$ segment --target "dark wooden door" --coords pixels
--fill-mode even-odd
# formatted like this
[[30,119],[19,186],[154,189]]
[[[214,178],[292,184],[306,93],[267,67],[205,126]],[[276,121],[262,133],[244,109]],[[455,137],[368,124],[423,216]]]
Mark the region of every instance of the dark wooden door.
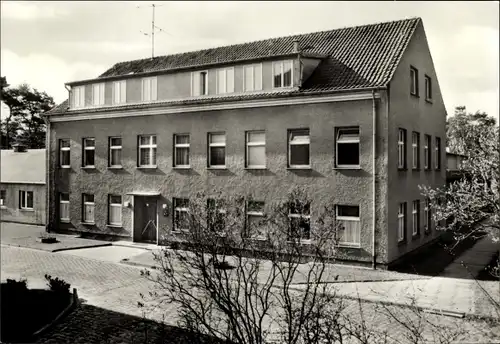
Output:
[[157,242],[157,200],[150,197],[136,197],[134,208],[135,222],[134,228],[135,228],[136,235],[134,236],[136,241],[142,242],[155,243]]

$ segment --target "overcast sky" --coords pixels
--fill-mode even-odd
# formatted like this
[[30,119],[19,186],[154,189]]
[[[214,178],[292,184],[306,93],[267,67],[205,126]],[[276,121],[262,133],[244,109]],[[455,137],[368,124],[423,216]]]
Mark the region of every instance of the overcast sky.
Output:
[[[499,114],[499,1],[472,2],[402,2],[398,1],[374,2],[180,2],[156,2],[156,25],[165,31],[156,34],[155,56],[268,38],[413,17],[422,18],[445,104],[450,115],[456,105],[465,105],[470,113],[481,109],[498,118]],[[89,2],[64,1],[56,2],[1,1],[1,72],[12,86],[25,82],[52,95],[58,104],[68,97],[64,86],[65,82],[96,77],[117,62],[143,58],[151,56],[151,39],[140,32],[151,32],[151,8],[148,2],[101,1]]]

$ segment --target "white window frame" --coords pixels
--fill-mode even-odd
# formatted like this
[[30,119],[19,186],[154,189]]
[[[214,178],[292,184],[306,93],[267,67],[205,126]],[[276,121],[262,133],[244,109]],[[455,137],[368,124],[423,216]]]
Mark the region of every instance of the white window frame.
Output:
[[[108,197],[108,225],[115,226],[122,226],[122,204],[123,200],[121,195],[113,194],[109,194]],[[112,215],[111,209],[114,208],[118,208],[121,210],[118,212],[119,216],[119,222],[112,222],[111,219],[111,213]],[[112,197],[120,197],[120,203],[112,203],[111,201]]]
[[5,206],[5,202],[7,193],[5,189],[1,189],[3,190],[0,190],[0,206],[3,207]]
[[432,82],[431,78],[427,75],[424,76],[425,82],[425,94],[426,100],[432,100]]
[[[138,140],[138,151],[139,149],[138,155],[139,159],[138,164],[139,167],[155,167],[157,166],[156,161],[156,157],[155,160],[155,164],[152,164],[153,160],[153,156],[157,157],[153,153],[154,149],[157,149],[157,146],[156,135],[150,134],[152,135],[139,135]],[[145,165],[141,164],[142,158],[141,148],[148,148],[149,159],[150,163],[149,165]],[[141,144],[141,138],[144,137],[149,137],[149,144]],[[153,138],[155,138],[156,143],[153,143]]]
[[[250,229],[248,224],[250,223],[249,218],[252,217],[258,217],[262,219],[264,219],[265,213],[264,215],[264,211],[265,203],[262,201],[252,200],[248,200],[246,206],[246,230],[249,235],[249,233]],[[259,211],[249,210],[248,211],[250,202],[253,202],[262,203],[262,207],[263,207],[262,211]],[[249,239],[260,240],[266,240],[266,236],[258,236],[260,235],[252,236],[248,235]]]
[[[85,192],[82,196],[83,210],[83,217],[82,222],[86,224],[93,224],[95,223],[95,195],[91,194],[85,194]],[[86,212],[87,207],[91,207],[93,208],[93,212],[92,213],[94,218],[90,222],[87,218],[87,210]],[[94,200],[94,201],[90,202],[86,200],[86,196],[92,196]]]
[[435,152],[434,156],[435,166],[435,170],[440,170],[441,168],[441,150],[440,152],[441,146],[441,141],[439,137],[435,137]]
[[109,167],[113,167],[117,168],[118,167],[122,167],[121,160],[120,158],[120,164],[113,164],[113,151],[117,150],[122,151],[122,144],[118,145],[113,145],[112,141],[114,140],[112,139],[123,139],[119,136],[112,136],[114,137],[109,137],[109,141],[108,139],[109,145]]
[[[203,70],[199,71],[191,72],[191,96],[195,97],[208,95],[208,70]],[[194,94],[195,87],[194,86],[196,81],[200,82],[200,76],[196,77],[195,75],[201,75],[201,73],[205,73],[206,75],[204,86],[205,91],[202,95],[201,88],[200,90],[200,94]]]
[[[35,201],[34,198],[34,193],[33,191],[25,190],[20,190],[19,194],[20,200],[19,199],[20,209],[25,210],[33,210]],[[31,193],[32,203],[33,203],[31,207],[28,206],[28,193]],[[23,201],[24,199],[24,203]]]
[[[273,61],[272,64],[272,88],[274,89],[285,88],[289,88],[293,87],[294,81],[294,67],[293,60],[284,60],[282,61]],[[291,84],[288,86],[284,86],[284,64],[286,63],[290,63],[291,65]],[[281,85],[279,86],[275,86],[274,83],[275,71],[275,67],[278,63],[280,65],[281,79]]]
[[[294,168],[310,168],[311,166],[310,144],[310,130],[309,128],[305,128],[303,129],[289,129],[288,132],[288,167],[293,169]],[[292,165],[291,163],[292,151],[291,146],[294,145],[307,145],[309,150],[309,163],[306,165]],[[292,133],[301,131],[305,131],[307,130],[308,132],[308,136],[307,140],[301,141],[297,141],[293,142],[291,138],[292,138]]]
[[76,86],[72,87],[72,107],[75,108],[81,108],[85,107],[85,87],[86,86],[82,85],[80,86]]
[[406,205],[405,207],[406,202],[403,202],[398,204],[398,242],[403,242],[405,239],[405,221],[406,223],[405,214],[406,216],[405,211]]
[[[208,140],[209,145],[208,154],[208,167],[211,168],[222,168],[220,169],[226,168],[226,144],[227,140],[226,133],[224,132],[213,132],[208,134]],[[211,148],[214,147],[224,147],[224,165],[211,165]],[[223,143],[212,143],[211,140],[213,135],[224,135],[224,139],[225,139]]]
[[419,133],[414,131],[413,133],[412,131],[412,168],[414,169],[418,169],[420,164],[420,135]]
[[[254,130],[252,131],[247,131],[246,134],[246,168],[253,169],[265,169],[266,167],[267,162],[266,149],[266,134],[265,130]],[[263,165],[250,165],[249,162],[249,156],[250,147],[264,147],[264,158],[265,160]],[[250,138],[249,140],[251,134],[256,134],[258,133],[263,133],[264,135],[264,141],[256,141],[250,142]]]
[[[154,77],[150,77],[142,78],[141,83],[141,98],[142,102],[146,102],[155,101],[157,100],[157,78],[155,75]],[[145,84],[148,83],[149,93],[145,91]]]
[[[190,162],[190,152],[191,154],[190,147],[190,134],[174,134],[174,156],[173,167],[176,168],[190,168],[190,163],[186,165],[178,165],[176,164],[177,158],[177,149],[180,148],[187,148],[189,149],[188,158]],[[189,143],[177,143],[177,137],[179,137],[180,136],[188,136],[189,140]]]
[[[69,197],[69,193],[59,193],[59,201],[60,205],[59,210],[59,218],[60,222],[70,222],[70,211],[69,206],[70,202]],[[63,217],[63,212],[62,210],[64,204],[66,208],[67,206],[67,217]],[[63,201],[62,196],[64,194],[68,196],[68,199]]]
[[348,221],[357,222],[359,227],[359,236],[358,241],[357,243],[349,242],[343,242],[339,241],[338,244],[339,246],[354,247],[360,247],[360,230],[361,232],[360,223],[360,216],[356,217],[352,216],[340,216],[339,213],[339,207],[346,206],[357,206],[358,208],[358,213],[359,211],[359,205],[338,205],[334,208],[336,208],[336,220],[343,221]]
[[[309,213],[308,215],[302,214],[304,213],[299,214],[291,213],[291,207],[289,208],[288,213],[288,217],[290,221],[290,227],[291,225],[291,219],[294,218],[304,218],[308,220],[309,222],[309,238],[307,239],[302,239],[299,241],[304,242],[311,242],[312,227],[311,224],[311,204],[309,204]],[[291,233],[290,232],[288,236],[288,240],[289,242],[291,238],[290,235]],[[289,228],[289,232],[291,229],[292,228]],[[295,239],[297,238],[292,238]]]
[[419,232],[420,220],[419,222],[420,210],[419,212],[420,201],[418,200],[414,200],[412,203],[412,232],[413,236],[417,235]]
[[432,141],[432,139],[430,135],[424,135],[424,169],[428,170],[431,169],[431,156],[430,152],[431,148],[430,146]]
[[398,169],[404,169],[406,166],[406,130],[402,128],[398,128]]
[[[95,83],[97,84],[92,84],[92,105],[95,106],[101,106],[105,104],[105,83]],[[98,95],[96,96],[96,91]]]
[[179,198],[174,198],[173,201],[174,210],[173,219],[173,231],[178,232],[189,232],[190,228],[180,228],[177,226],[176,219],[176,213],[179,212],[189,214],[189,206],[188,207],[184,207],[178,206],[179,200],[187,200],[188,204],[189,205],[189,199],[185,198]]
[[118,80],[120,81],[115,81],[113,82],[112,93],[112,103],[115,105],[122,104],[126,103],[126,80]]
[[[336,132],[335,157],[335,161],[336,167],[345,168],[359,168],[360,166],[359,162],[360,158],[360,132],[359,127],[338,127],[337,129],[336,127],[337,134]],[[358,145],[358,165],[341,164],[338,162],[339,152],[339,145],[345,144],[348,143],[357,143]],[[358,132],[358,137],[355,139],[346,139],[340,140],[340,135],[343,130],[352,130],[357,128]]]
[[[86,137],[88,138],[83,138],[84,153],[82,159],[83,159],[83,163],[82,165],[83,167],[94,168],[95,166],[95,161],[96,157],[95,152],[95,146],[96,142],[95,138],[91,137]],[[93,151],[94,157],[94,164],[92,165],[88,165],[86,160],[87,158],[87,156],[86,152],[88,151]],[[87,146],[87,140],[91,140],[94,142],[94,146]]]
[[[262,63],[257,63],[259,64],[255,64],[247,65],[243,66],[243,92],[246,92],[261,91],[262,89],[263,72]],[[246,81],[248,77],[251,77],[252,83],[252,89],[246,89]],[[256,83],[256,79],[255,77],[257,72],[256,69],[259,68],[260,70],[260,83],[258,86]],[[249,76],[246,71],[247,68],[252,68],[252,74]]]
[[[69,155],[69,163],[71,162],[70,158],[71,142],[69,139],[59,139],[59,166],[62,168],[70,168],[70,164],[66,165],[64,165],[62,164],[63,160],[63,152],[65,152],[67,151]],[[65,147],[61,144],[64,142],[68,142],[70,146],[66,147]]]
[[[217,94],[227,94],[234,93],[235,91],[235,72],[234,67],[228,67],[226,68],[221,68],[217,70],[216,77],[216,88]],[[220,80],[220,73],[222,72],[224,76],[224,88],[222,91],[220,88],[221,85]],[[228,88],[229,81],[231,78],[229,74],[230,74],[232,73],[232,81],[230,85],[232,85],[232,88]],[[231,73],[228,73],[228,71],[231,71]]]
[[413,95],[417,96],[419,95],[418,74],[418,69],[412,66],[410,66],[410,74],[411,84],[410,93]]
[[[227,213],[225,208],[217,207],[220,204],[216,204],[220,202],[221,201],[213,198],[208,198],[207,201],[207,206],[209,206],[210,202],[213,201],[215,206],[214,212],[221,214],[224,214],[224,229],[227,228],[227,218],[226,213]],[[224,232],[219,232],[215,232],[219,235],[224,235]],[[208,228],[209,230],[211,229],[209,228]]]

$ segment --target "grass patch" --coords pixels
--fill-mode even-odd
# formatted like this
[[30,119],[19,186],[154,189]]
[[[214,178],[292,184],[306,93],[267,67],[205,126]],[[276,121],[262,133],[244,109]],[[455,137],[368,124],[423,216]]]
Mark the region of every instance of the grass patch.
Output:
[[476,278],[477,280],[490,281],[498,281],[499,279],[498,277],[494,277],[492,274],[493,270],[498,267],[498,262],[500,253],[498,250],[493,256],[487,266],[482,270],[481,271]]

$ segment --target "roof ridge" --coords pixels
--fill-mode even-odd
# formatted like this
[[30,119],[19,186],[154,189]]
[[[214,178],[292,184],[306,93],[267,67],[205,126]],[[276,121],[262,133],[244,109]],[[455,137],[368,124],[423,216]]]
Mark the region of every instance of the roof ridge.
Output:
[[[390,24],[408,21],[421,21],[421,17],[412,17],[408,18],[395,20],[379,22],[366,24],[362,24],[354,26],[346,26],[337,28],[318,31],[314,31],[305,33],[286,35],[286,36],[273,37],[257,40],[218,46],[213,47],[176,53],[172,54],[157,56],[153,58],[153,60],[164,58],[183,55],[188,54],[195,54],[218,49],[225,48],[229,48],[237,46],[242,46],[246,44],[254,44],[272,40],[280,40],[293,37],[298,37],[305,36],[313,34],[321,34],[334,31],[352,29],[358,29],[358,28],[375,26],[383,24]],[[111,68],[109,68],[103,73],[98,77],[100,77],[116,66],[126,63],[134,63],[144,61],[148,61],[152,60],[151,58],[144,58],[140,59],[117,62]]]

